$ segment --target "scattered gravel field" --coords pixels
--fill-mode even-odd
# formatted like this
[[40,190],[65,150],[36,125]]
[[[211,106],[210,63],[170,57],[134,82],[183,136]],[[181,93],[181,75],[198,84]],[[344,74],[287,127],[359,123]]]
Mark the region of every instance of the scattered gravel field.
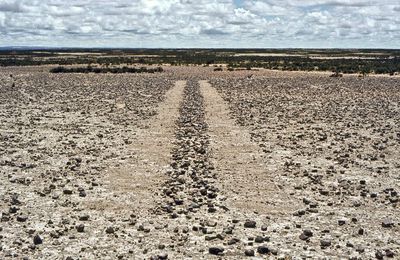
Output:
[[253,71],[217,72],[207,67],[165,67],[163,73],[147,74],[50,74],[48,67],[9,67],[0,69],[0,259],[306,259],[400,259],[400,77],[379,76],[359,77],[350,74],[340,78],[330,78],[328,73],[282,72],[265,70]]

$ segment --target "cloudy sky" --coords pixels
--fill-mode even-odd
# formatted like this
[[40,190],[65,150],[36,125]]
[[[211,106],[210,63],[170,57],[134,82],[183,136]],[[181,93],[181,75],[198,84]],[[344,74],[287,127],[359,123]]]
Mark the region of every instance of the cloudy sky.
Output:
[[400,48],[400,0],[219,0],[68,0],[0,0],[0,46],[22,46],[103,47],[197,47],[243,47],[247,48],[292,47],[328,48],[332,47],[361,48]]

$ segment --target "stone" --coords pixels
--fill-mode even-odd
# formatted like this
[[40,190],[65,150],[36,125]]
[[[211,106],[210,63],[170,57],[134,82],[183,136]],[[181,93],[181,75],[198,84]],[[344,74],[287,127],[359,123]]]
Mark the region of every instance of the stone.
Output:
[[224,248],[222,247],[210,247],[209,249],[209,253],[215,255],[220,255],[224,252]]
[[308,237],[312,237],[313,236],[313,232],[310,230],[303,230],[303,234],[304,234]]
[[250,257],[255,255],[255,251],[252,249],[246,249],[244,253],[246,255],[244,256],[249,256]]
[[18,215],[20,216],[16,216],[18,217],[16,218],[18,222],[26,222],[28,218],[26,215]]
[[384,253],[383,255],[382,251],[376,251],[375,254],[376,259],[384,259]]
[[388,219],[384,219],[382,223],[382,227],[386,228],[390,228],[394,226],[394,222],[392,220]]
[[244,222],[244,227],[247,228],[256,228],[256,222],[252,220],[246,220],[245,224]]
[[268,254],[270,251],[268,247],[266,246],[260,246],[257,248],[257,252],[260,254]]
[[227,242],[228,245],[232,245],[238,243],[240,240],[241,239],[233,238],[231,239]]
[[33,239],[33,241],[34,245],[38,245],[43,243],[43,239],[38,235],[35,235]]
[[300,239],[304,241],[309,239],[309,237],[303,233],[299,236]]
[[84,232],[84,228],[85,228],[84,224],[80,224],[76,226],[77,232],[81,232],[80,233]]
[[267,225],[262,225],[261,227],[261,231],[267,231],[268,227]]
[[386,249],[385,252],[386,257],[391,258],[392,258],[396,255],[395,254],[392,250],[388,249]]
[[64,189],[63,192],[64,194],[69,195],[73,194],[73,191],[70,189]]
[[327,247],[331,246],[331,240],[327,239],[322,239],[320,242],[321,247]]
[[17,212],[19,209],[19,208],[15,206],[11,206],[9,209],[9,213],[13,214]]
[[106,231],[104,231],[108,234],[111,234],[115,232],[115,231],[113,227],[107,227]]
[[260,236],[257,236],[254,241],[257,243],[263,243],[264,241],[264,237]]
[[79,218],[80,221],[88,221],[89,219],[89,215],[87,214],[82,214],[84,215],[80,215]]
[[169,259],[168,258],[168,254],[164,252],[163,252],[159,254],[158,255],[158,259],[163,260]]

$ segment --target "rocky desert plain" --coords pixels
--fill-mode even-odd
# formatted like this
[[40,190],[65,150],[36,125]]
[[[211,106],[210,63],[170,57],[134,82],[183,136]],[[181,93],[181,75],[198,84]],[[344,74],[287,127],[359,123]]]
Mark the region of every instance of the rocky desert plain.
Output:
[[147,74],[50,74],[48,66],[0,68],[0,259],[302,259],[400,259],[400,77],[346,75],[340,78],[329,78],[330,73],[314,72],[251,71],[217,72],[210,67],[165,67],[163,73]]

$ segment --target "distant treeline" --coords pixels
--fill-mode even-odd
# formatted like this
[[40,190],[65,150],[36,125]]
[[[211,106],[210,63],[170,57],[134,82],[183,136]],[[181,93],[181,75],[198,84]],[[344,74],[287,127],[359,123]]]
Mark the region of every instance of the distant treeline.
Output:
[[52,73],[112,73],[116,74],[123,73],[150,73],[163,72],[163,67],[151,68],[142,67],[138,68],[126,67],[127,66],[121,67],[94,67],[90,66],[84,67],[74,67],[68,68],[60,66],[58,67],[53,68],[49,71]]
[[297,57],[270,57],[266,60],[251,59],[245,62],[229,63],[228,67],[235,68],[262,68],[279,70],[298,71],[331,71],[343,73],[354,73],[367,74],[371,73],[380,74],[388,74],[392,75],[396,73],[400,73],[400,57],[384,59],[376,58],[378,59],[317,59]]
[[[300,49],[278,50],[265,50],[201,49],[156,49],[120,50],[96,49],[70,50],[63,50],[63,52],[72,53],[81,51],[88,54],[72,56],[61,55],[56,51],[48,51],[41,53],[25,51],[15,52],[0,52],[0,66],[19,66],[40,65],[57,64],[61,66],[79,64],[97,64],[108,67],[139,64],[144,65],[159,65],[163,64],[180,65],[204,65],[227,64],[229,68],[260,68],[298,71],[333,71],[343,73],[355,73],[366,74],[370,73],[383,74],[391,74],[400,73],[400,50],[308,50]],[[270,56],[261,56],[256,53],[270,53]],[[282,54],[289,54],[283,57]],[[281,54],[275,56],[272,54]],[[316,56],[320,58],[312,58]]]

